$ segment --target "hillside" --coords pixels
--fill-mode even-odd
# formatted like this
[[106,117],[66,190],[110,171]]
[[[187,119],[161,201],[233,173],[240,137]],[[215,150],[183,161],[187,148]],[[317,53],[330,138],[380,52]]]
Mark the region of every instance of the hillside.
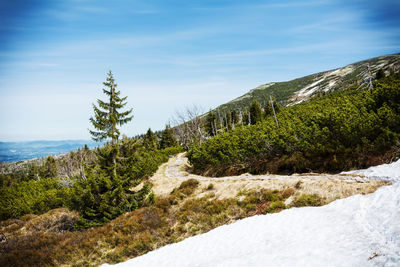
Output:
[[[232,223],[241,219],[255,215],[276,213],[293,207],[312,206],[321,206],[340,198],[344,198],[358,194],[369,194],[375,192],[379,187],[390,184],[386,181],[367,179],[362,175],[347,174],[341,175],[320,175],[278,176],[272,175],[227,177],[225,179],[197,176],[187,173],[187,166],[184,154],[178,154],[161,166],[150,180],[154,186],[155,204],[124,214],[102,226],[76,231],[72,231],[72,226],[78,219],[79,213],[62,208],[54,209],[44,214],[31,214],[6,220],[0,222],[0,230],[7,238],[7,242],[0,242],[0,266],[97,266],[103,263],[117,263],[146,253],[169,244],[181,241],[189,237],[201,234],[223,225]],[[166,266],[164,262],[155,266]]]
[[323,207],[315,207],[295,208],[283,211],[279,213],[256,216],[238,221],[232,224],[219,227],[207,233],[190,238],[176,244],[172,244],[117,265],[118,266],[197,266],[398,266],[400,259],[400,238],[398,224],[400,217],[399,206],[400,202],[399,185],[400,161],[387,165],[383,165],[356,172],[372,178],[390,179],[394,185],[379,188],[375,193],[368,195],[356,195],[348,198],[335,201]]
[[282,82],[272,82],[258,86],[247,93],[227,103],[218,106],[215,110],[219,110],[222,113],[229,111],[246,108],[250,105],[253,100],[259,101],[263,106],[270,95],[276,99],[280,105],[284,106],[296,104],[307,100],[314,96],[325,92],[345,89],[352,85],[361,85],[367,80],[368,76],[367,66],[369,64],[371,76],[375,79],[377,73],[381,68],[387,75],[393,72],[398,72],[400,69],[400,54],[387,55],[374,58],[354,63],[341,68],[318,73],[295,79],[290,81]]
[[247,172],[254,173],[336,172],[356,168],[357,169],[388,162],[399,156],[400,129],[399,125],[400,111],[399,103],[400,99],[400,74],[395,74],[375,81],[373,90],[361,90],[354,86],[346,90],[336,91],[300,104],[281,108],[277,115],[278,126],[272,115],[266,116],[254,125],[239,127],[206,140],[199,145],[191,147],[188,156],[195,173],[210,176],[216,176],[235,175]]

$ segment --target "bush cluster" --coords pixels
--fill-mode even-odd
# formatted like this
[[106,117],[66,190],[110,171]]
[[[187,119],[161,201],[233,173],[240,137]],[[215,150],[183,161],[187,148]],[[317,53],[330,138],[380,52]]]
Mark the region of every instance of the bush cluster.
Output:
[[323,205],[324,202],[323,201],[318,195],[312,194],[302,194],[294,201],[294,205],[295,207],[312,206],[319,206]]
[[25,181],[14,185],[10,187],[0,187],[0,220],[5,220],[11,218],[17,218],[25,214],[40,214],[52,209],[64,206],[65,201],[68,197],[68,189],[61,186],[57,180],[52,178],[44,178],[46,179]]
[[279,127],[275,123],[273,116],[269,116],[262,122],[257,124],[238,128],[211,138],[200,145],[192,147],[187,155],[196,173],[218,176],[248,172],[253,173],[287,173],[315,171],[320,172],[334,172],[346,169],[367,167],[374,158],[383,155],[399,144],[400,126],[400,74],[396,74],[375,82],[375,87],[372,91],[358,90],[354,87],[347,90],[332,93],[325,96],[313,98],[311,101],[281,109],[278,115]]

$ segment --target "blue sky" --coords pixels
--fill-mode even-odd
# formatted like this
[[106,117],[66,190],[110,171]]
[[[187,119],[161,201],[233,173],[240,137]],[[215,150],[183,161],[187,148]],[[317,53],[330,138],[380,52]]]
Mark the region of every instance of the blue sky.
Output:
[[258,85],[274,81],[283,81],[334,68],[372,57],[400,52],[400,1],[345,1],[341,0],[311,1],[267,1],[203,0],[189,1],[173,0],[156,1],[86,0],[44,1],[2,0],[0,6],[0,141],[13,141],[47,139],[89,139],[89,118],[93,113],[90,105],[98,98],[104,99],[101,89],[108,70],[112,70],[123,96],[128,96],[128,106],[134,109],[134,119],[121,130],[128,136],[143,133],[150,127],[154,130],[162,129],[175,112],[193,104],[199,105],[206,111],[243,94]]

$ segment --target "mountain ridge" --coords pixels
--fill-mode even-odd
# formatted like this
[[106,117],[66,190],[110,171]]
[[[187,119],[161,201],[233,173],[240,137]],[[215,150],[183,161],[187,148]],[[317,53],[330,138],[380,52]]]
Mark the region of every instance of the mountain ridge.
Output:
[[349,64],[343,67],[338,68],[312,74],[287,81],[277,82],[271,82],[257,86],[246,93],[226,103],[220,105],[212,110],[224,113],[234,110],[241,110],[248,107],[253,100],[257,100],[263,107],[271,96],[282,106],[292,105],[306,101],[316,95],[332,91],[345,89],[353,85],[363,86],[368,77],[368,65],[370,72],[370,77],[374,80],[378,71],[382,69],[386,75],[392,72],[400,72],[400,53],[385,55],[368,59]]

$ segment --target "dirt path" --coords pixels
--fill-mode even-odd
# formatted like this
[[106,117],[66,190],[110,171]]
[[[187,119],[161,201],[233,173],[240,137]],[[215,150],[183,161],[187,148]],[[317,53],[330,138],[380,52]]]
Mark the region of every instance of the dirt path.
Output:
[[[282,175],[255,175],[245,174],[238,176],[234,176],[215,178],[205,177],[192,174],[188,172],[189,166],[188,160],[185,156],[185,153],[181,153],[176,156],[170,158],[168,162],[162,165],[151,179],[154,186],[153,189],[156,195],[168,195],[174,188],[179,186],[185,180],[194,178],[199,181],[200,185],[196,192],[196,196],[200,197],[211,192],[215,194],[215,198],[220,199],[234,197],[242,190],[259,190],[263,188],[273,190],[283,190],[289,188],[296,188],[296,193],[293,197],[302,194],[317,194],[325,199],[329,202],[339,198],[342,198],[357,194],[366,194],[374,192],[377,188],[388,183],[384,181],[370,180],[365,179],[362,175],[346,174],[337,174],[333,175],[327,174],[296,174],[288,176]],[[212,190],[206,188],[211,184],[213,184]]]

